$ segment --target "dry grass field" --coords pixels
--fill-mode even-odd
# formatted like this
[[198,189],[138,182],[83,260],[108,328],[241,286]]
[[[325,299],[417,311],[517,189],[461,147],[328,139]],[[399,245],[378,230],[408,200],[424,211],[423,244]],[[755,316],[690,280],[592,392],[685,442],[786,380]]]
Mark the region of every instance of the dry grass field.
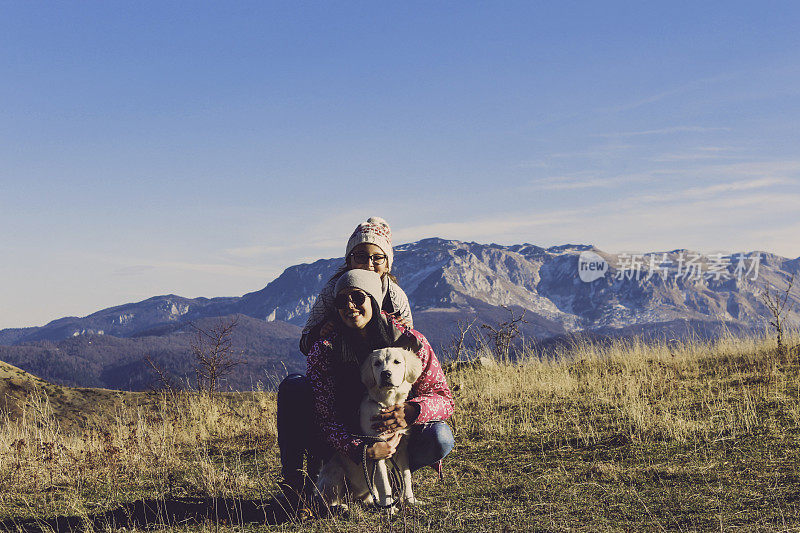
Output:
[[0,528],[13,531],[117,530],[248,531],[800,531],[800,337],[792,335],[788,352],[778,353],[772,340],[726,338],[713,343],[572,345],[550,361],[529,357],[513,364],[459,369],[447,374],[456,397],[456,414],[452,420],[457,444],[445,463],[445,480],[438,481],[432,469],[415,473],[416,492],[428,505],[402,511],[391,519],[379,512],[355,506],[349,518],[324,518],[298,523],[281,510],[275,484],[279,468],[275,432],[275,395],[269,392],[235,393],[217,395],[137,393],[65,388],[47,384],[7,365],[0,368],[4,411],[0,436]]

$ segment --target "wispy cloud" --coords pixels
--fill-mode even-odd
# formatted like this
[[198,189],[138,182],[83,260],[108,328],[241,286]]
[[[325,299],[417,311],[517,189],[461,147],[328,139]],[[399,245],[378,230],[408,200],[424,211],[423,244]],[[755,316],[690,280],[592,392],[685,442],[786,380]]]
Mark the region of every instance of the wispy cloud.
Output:
[[760,178],[758,179],[734,181],[716,184],[703,187],[693,187],[682,190],[667,192],[662,191],[641,195],[636,197],[636,201],[649,203],[656,202],[660,203],[673,202],[680,200],[687,200],[708,198],[720,195],[725,193],[749,191],[782,185],[792,184],[794,181],[784,178]]
[[610,177],[591,175],[586,175],[552,176],[534,181],[532,185],[535,189],[555,191],[568,191],[595,188],[611,188],[626,184],[639,183],[653,181],[656,177],[652,174],[641,174],[628,174]]
[[721,193],[739,191],[746,191],[771,187],[775,186],[793,184],[792,180],[785,178],[761,178],[759,179],[747,180],[724,183],[703,187],[687,189],[686,194],[688,197],[713,195]]
[[151,271],[155,268],[151,265],[131,265],[116,269],[113,273],[120,276],[131,276],[143,274],[147,272]]
[[192,272],[217,275],[228,277],[255,278],[260,279],[267,275],[272,274],[272,271],[257,265],[245,265],[229,262],[200,262],[178,261],[166,259],[151,258],[146,260],[139,257],[123,257],[115,255],[109,255],[102,253],[83,253],[81,257],[85,260],[90,259],[96,263],[118,266],[111,271],[115,275],[131,275],[159,270]]
[[180,270],[235,277],[248,277],[262,279],[271,272],[261,268],[250,266],[244,266],[236,264],[218,263],[200,263],[173,261],[160,261],[152,263],[154,267],[165,269]]
[[682,93],[688,90],[690,86],[686,85],[674,89],[661,92],[625,103],[598,109],[598,112],[603,113],[615,113],[632,110],[644,106],[658,102],[665,99]]
[[616,144],[606,144],[589,149],[581,150],[558,152],[551,153],[546,156],[547,159],[568,159],[591,158],[604,158],[618,154],[634,147],[630,144],[614,143]]
[[625,103],[598,109],[599,113],[617,113],[631,110],[651,104],[679,95],[699,89],[704,86],[732,79],[738,76],[738,74],[732,73],[696,79],[677,87]]
[[663,128],[637,131],[617,132],[593,135],[593,136],[603,138],[637,137],[640,136],[667,135],[677,133],[701,133],[723,131],[731,131],[731,128],[719,127],[687,126],[675,126]]
[[229,256],[239,258],[253,258],[274,255],[281,255],[294,252],[305,248],[322,250],[323,249],[332,249],[343,246],[341,240],[326,239],[328,240],[297,239],[297,241],[285,244],[256,244],[247,246],[225,249],[224,253]]
[[778,212],[790,212],[796,209],[796,205],[800,205],[800,193],[773,192],[754,195],[750,194],[725,198],[717,198],[695,203],[696,207],[720,209],[736,209],[747,208],[751,209],[751,213],[761,213],[765,215],[772,215]]
[[465,240],[498,241],[497,236],[502,235],[500,242],[533,242],[544,245],[572,242],[590,243],[608,246],[610,250],[629,250],[648,251],[686,247],[708,252],[712,246],[721,249],[765,249],[793,257],[800,253],[797,237],[787,230],[778,232],[775,237],[766,241],[762,239],[778,222],[787,218],[798,219],[796,206],[800,204],[800,191],[783,190],[792,180],[777,178],[759,178],[748,180],[736,180],[672,192],[623,195],[612,201],[586,202],[584,197],[579,207],[541,210],[535,213],[508,213],[504,215],[404,228],[402,234],[407,241],[433,236]]
[[746,156],[730,153],[726,153],[704,150],[695,150],[693,151],[682,152],[663,154],[655,157],[651,160],[656,163],[674,163],[698,161],[741,160]]
[[600,160],[605,160],[616,157],[621,157],[634,146],[630,144],[616,143],[608,143],[580,150],[574,150],[553,152],[542,155],[540,158],[521,161],[513,164],[514,168],[534,171],[544,169],[553,168],[557,168],[563,165],[565,161],[572,162],[579,160],[587,160],[591,161]]
[[753,161],[730,164],[704,166],[699,169],[703,172],[708,173],[715,173],[719,175],[750,177],[761,177],[765,176],[778,177],[783,177],[790,180],[795,183],[800,183],[800,160],[774,160],[770,161]]
[[477,239],[487,237],[493,239],[500,235],[518,231],[522,229],[530,229],[555,225],[562,223],[566,220],[585,214],[587,210],[583,208],[569,208],[567,209],[552,210],[538,214],[512,214],[501,217],[485,217],[474,220],[422,225],[404,228],[394,233],[400,238],[397,240],[412,241],[427,237],[436,236],[459,239]]

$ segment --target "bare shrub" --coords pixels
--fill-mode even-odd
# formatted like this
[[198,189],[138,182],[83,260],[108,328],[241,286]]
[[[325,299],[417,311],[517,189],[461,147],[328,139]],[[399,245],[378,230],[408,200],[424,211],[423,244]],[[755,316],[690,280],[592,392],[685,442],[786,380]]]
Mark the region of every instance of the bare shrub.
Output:
[[761,293],[761,300],[766,306],[770,313],[770,318],[769,325],[774,329],[779,353],[784,354],[787,348],[784,343],[786,323],[786,316],[792,309],[792,304],[789,303],[790,292],[793,286],[794,280],[794,274],[792,274],[785,289],[780,290],[766,283]]
[[445,358],[454,361],[461,360],[465,353],[467,346],[467,335],[472,330],[473,326],[477,320],[477,316],[469,322],[466,320],[459,320],[456,322],[457,332],[452,335],[448,344],[443,347],[443,351]]
[[505,362],[509,361],[510,350],[514,339],[520,334],[519,327],[519,323],[528,323],[524,318],[526,311],[524,308],[520,316],[515,317],[513,309],[504,305],[502,307],[508,311],[510,318],[506,321],[499,324],[496,328],[488,324],[482,324],[482,329],[489,330],[487,334],[492,342],[495,357]]
[[190,346],[197,362],[196,373],[198,390],[202,393],[211,394],[217,390],[221,380],[232,372],[235,367],[246,362],[234,353],[232,345],[232,336],[238,321],[238,317],[231,321],[221,321],[214,327],[208,330],[203,329],[194,324],[191,324],[197,333],[196,341]]
[[150,387],[154,390],[161,390],[171,394],[181,389],[181,388],[176,382],[173,376],[170,374],[163,368],[154,361],[152,357],[146,356],[144,359],[156,376],[155,383]]

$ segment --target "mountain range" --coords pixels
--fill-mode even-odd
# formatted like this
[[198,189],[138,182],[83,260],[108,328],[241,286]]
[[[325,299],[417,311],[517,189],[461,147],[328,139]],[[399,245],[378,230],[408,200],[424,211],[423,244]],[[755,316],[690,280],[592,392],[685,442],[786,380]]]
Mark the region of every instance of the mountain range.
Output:
[[[524,314],[524,322],[519,322],[521,336],[542,346],[577,332],[600,336],[640,335],[677,338],[695,335],[710,337],[725,331],[741,332],[765,329],[768,313],[761,296],[766,286],[784,289],[800,271],[800,258],[790,259],[762,252],[704,255],[687,250],[633,254],[608,254],[590,245],[566,245],[544,248],[530,244],[507,246],[431,238],[395,247],[393,271],[411,301],[415,325],[439,350],[446,349],[460,322],[474,324],[474,333],[486,332],[479,325],[495,325]],[[213,328],[216,323],[238,317],[233,339],[235,350],[248,364],[237,367],[226,385],[236,389],[252,388],[289,371],[303,371],[305,362],[297,347],[301,329],[318,292],[344,261],[341,257],[292,266],[263,288],[240,297],[194,298],[167,295],[105,309],[84,317],[65,317],[39,327],[0,330],[0,359],[59,384],[140,390],[152,379],[143,357],[148,356],[181,380],[192,380],[192,348],[198,329]],[[800,315],[800,281],[788,292],[787,321],[797,324]]]

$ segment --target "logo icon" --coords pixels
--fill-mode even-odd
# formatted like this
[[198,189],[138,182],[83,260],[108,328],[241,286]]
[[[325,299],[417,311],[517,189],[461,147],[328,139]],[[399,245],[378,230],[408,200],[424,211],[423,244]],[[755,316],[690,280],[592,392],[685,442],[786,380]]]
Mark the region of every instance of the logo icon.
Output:
[[607,261],[595,252],[589,251],[584,251],[580,253],[578,261],[578,271],[580,279],[584,282],[591,282],[604,277],[609,268]]

